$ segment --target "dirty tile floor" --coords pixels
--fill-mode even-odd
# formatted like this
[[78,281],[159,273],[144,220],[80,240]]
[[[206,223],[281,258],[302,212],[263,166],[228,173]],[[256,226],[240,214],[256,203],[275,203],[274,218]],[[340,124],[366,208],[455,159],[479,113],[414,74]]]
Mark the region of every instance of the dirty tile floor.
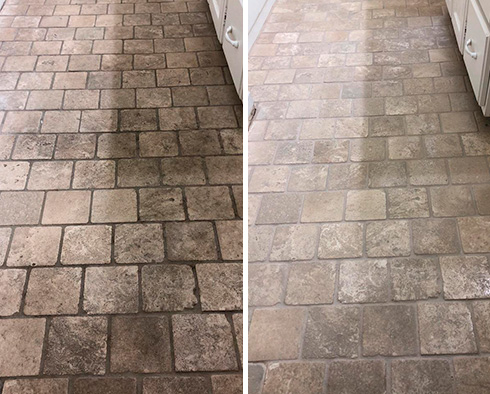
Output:
[[278,0],[251,52],[249,84],[258,109],[249,132],[249,296],[250,308],[249,353],[250,393],[275,394],[406,393],[488,393],[490,385],[490,129],[474,99],[443,0],[371,0],[344,2],[329,0]]
[[8,0],[0,12],[0,354],[0,392],[4,394],[37,393],[64,394],[115,393],[119,394],[194,393],[241,393],[242,295],[242,156],[241,103],[236,94],[205,1],[148,2],[140,1],[52,0]]

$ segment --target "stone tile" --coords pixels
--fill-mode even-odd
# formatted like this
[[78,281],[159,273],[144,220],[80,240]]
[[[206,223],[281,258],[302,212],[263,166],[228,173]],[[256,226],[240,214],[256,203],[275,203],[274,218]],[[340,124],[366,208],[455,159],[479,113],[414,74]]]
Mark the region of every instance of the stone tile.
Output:
[[462,156],[463,152],[459,136],[454,134],[446,135],[432,135],[424,137],[424,144],[426,153],[429,158],[452,157],[458,156]]
[[176,371],[211,371],[237,370],[237,365],[236,356],[234,348],[231,327],[225,316],[220,314],[208,314],[202,315],[190,314],[172,315],[173,336],[175,353],[175,367]]
[[485,256],[448,256],[440,258],[440,263],[443,281],[444,295],[444,299],[463,299],[486,298],[490,293],[490,287],[487,283],[486,279],[490,274],[490,264]]
[[487,163],[483,157],[465,157],[463,158],[454,158],[448,160],[450,174],[453,184],[482,183],[486,183],[490,182],[490,171]]
[[430,192],[431,194],[431,201],[433,213],[435,217],[468,216],[475,214],[475,211],[470,190],[469,187],[461,186],[450,186],[448,187],[444,187],[432,188]]
[[225,260],[243,260],[243,221],[218,221],[216,225],[222,258]]
[[3,377],[36,375],[40,373],[41,363],[41,356],[43,345],[45,330],[45,319],[26,318],[24,319],[4,319],[0,320],[0,345],[3,357],[0,357],[0,373]]
[[92,210],[91,217],[92,222],[96,223],[119,222],[135,222],[137,219],[137,202],[136,191],[131,189],[120,189],[118,190],[97,190],[93,192]]
[[429,209],[427,193],[425,189],[419,188],[408,189],[406,188],[402,188],[398,189],[387,189],[388,207],[388,216],[391,218],[412,218],[429,217]]
[[473,187],[473,192],[476,203],[477,209],[479,214],[484,215],[490,215],[490,201],[487,197],[490,193],[490,185],[477,185]]
[[[202,185],[206,183],[206,179],[203,166],[204,161],[198,157],[177,157],[173,158],[164,158],[161,163],[162,173],[162,180],[164,185]],[[141,136],[140,137],[140,144],[141,142]]]
[[442,128],[443,132],[448,133],[457,133],[477,131],[477,127],[474,116],[472,112],[450,112],[448,113],[441,113],[440,116]]
[[240,310],[242,306],[243,296],[242,292],[243,284],[243,279],[242,275],[243,269],[243,265],[238,263],[219,263],[215,264],[199,264],[196,266],[197,278],[199,284],[201,307],[203,311],[215,311]]
[[109,394],[114,394],[118,393],[123,394],[136,394],[136,379],[132,378],[118,377],[101,377],[95,378],[86,377],[75,379],[73,383],[73,394],[95,394],[103,392]]
[[261,364],[254,364],[248,363],[248,386],[250,392],[260,392],[263,383],[265,372],[265,367]]
[[423,185],[443,185],[448,184],[448,173],[446,167],[445,161],[441,159],[434,160],[416,160],[407,162],[407,166],[409,182],[412,185],[422,186]]
[[479,301],[473,302],[473,316],[476,333],[479,339],[479,347],[480,351],[484,352],[488,352],[488,349],[490,349],[490,333],[489,329],[490,317],[490,303],[487,299],[487,301]]
[[318,257],[321,259],[338,258],[361,257],[363,248],[363,226],[359,223],[333,223],[331,224],[327,224],[322,227],[318,252]]
[[[329,365],[329,374],[327,382],[327,386],[328,392],[334,394],[362,392],[368,394],[380,394],[386,392],[386,381],[385,362],[382,360],[359,360],[357,361],[335,361]],[[356,379],[352,379],[355,375]]]
[[183,197],[181,189],[177,188],[173,189],[164,188],[147,188],[139,190],[139,212],[141,220],[152,221],[167,221],[184,220],[185,218]]
[[213,375],[211,378],[213,390],[213,393],[218,394],[241,394],[243,391],[243,375]]
[[369,172],[368,176],[369,186],[375,188],[385,187],[404,186],[407,184],[406,166],[404,162],[393,161],[395,162],[387,162],[369,163]]
[[415,309],[410,305],[384,305],[382,306],[366,306],[363,313],[362,350],[364,356],[377,356],[375,355],[388,356],[415,355],[418,351],[416,320]]
[[63,224],[88,223],[90,212],[90,205],[91,195],[90,191],[49,191],[46,196],[46,200],[43,213],[42,224]]
[[79,303],[82,272],[81,268],[56,268],[36,268],[32,270],[29,279],[24,308],[25,315],[49,315],[72,314],[77,314]]
[[197,122],[195,113],[192,108],[160,108],[158,111],[160,120],[159,125],[161,130],[182,130],[197,129]]
[[490,358],[486,357],[480,357],[478,358],[458,358],[454,360],[454,364],[456,385],[457,392],[472,394],[476,394],[483,393],[487,390],[489,383],[488,373],[490,369]]
[[141,273],[143,310],[147,312],[166,311],[178,311],[194,307],[197,302],[195,294],[195,280],[191,267],[184,265],[170,265],[149,265],[143,266]]
[[172,362],[170,338],[170,331],[169,318],[165,316],[126,317],[118,316],[113,319],[112,323],[110,353],[111,372],[124,373],[124,372],[149,373],[158,373],[170,371]]
[[284,192],[286,189],[289,176],[289,168],[286,166],[270,166],[268,167],[258,167],[254,168],[249,185],[249,193],[255,193]]
[[80,127],[80,132],[107,132],[116,131],[118,123],[117,115],[117,111],[113,110],[83,110],[82,113],[82,117]]
[[485,253],[490,251],[490,240],[488,236],[488,232],[490,227],[490,218],[486,217],[468,217],[466,218],[458,218],[458,224],[461,237],[461,240],[464,252],[469,253]]
[[391,292],[393,300],[397,301],[426,299],[439,297],[440,291],[439,276],[437,263],[434,259],[426,258],[408,258],[406,259],[393,259],[390,263],[390,271],[392,283],[391,286]]
[[43,373],[48,374],[62,375],[69,374],[104,374],[106,370],[107,338],[107,331],[108,325],[106,317],[55,317],[50,323]]
[[7,260],[7,265],[16,267],[25,266],[49,266],[53,265],[57,262],[62,230],[61,227],[19,227],[14,230],[14,234]]
[[411,252],[410,235],[409,223],[405,221],[382,221],[376,222],[368,223],[366,227],[366,252],[369,257],[382,257],[405,256],[409,256]]
[[445,354],[476,353],[477,350],[470,311],[467,305],[460,303],[426,303],[424,304],[418,304],[419,331],[420,333],[420,350],[422,355],[433,354]]
[[35,160],[52,159],[56,136],[52,135],[22,135],[17,137],[17,140],[12,155],[12,159],[19,160]]
[[277,227],[273,241],[270,257],[270,261],[299,260],[309,260],[313,258],[316,252],[318,235],[318,228],[313,225],[290,225],[292,226]]
[[69,189],[70,186],[73,168],[73,163],[66,161],[55,161],[51,162],[33,162],[27,187],[30,190]]
[[0,159],[2,160],[6,160],[10,157],[14,144],[15,140],[15,136],[13,135],[0,135]]
[[325,364],[318,362],[311,363],[309,362],[296,362],[292,363],[272,363],[267,367],[264,385],[262,390],[262,394],[277,394],[310,393],[321,392],[323,389],[323,384],[325,377]]
[[111,246],[112,230],[110,226],[96,225],[89,226],[69,226],[65,228],[63,242],[61,257],[61,264],[66,265],[104,264],[110,263],[111,259]]
[[384,192],[379,190],[363,190],[361,191],[350,191],[347,193],[346,210],[346,220],[361,220],[386,219],[386,197]]
[[83,309],[89,314],[97,314],[104,313],[108,314],[121,313],[136,313],[138,309],[138,269],[135,265],[126,267],[90,267],[86,269],[85,276],[85,283],[83,301]]
[[187,187],[185,191],[188,212],[190,220],[206,220],[231,219],[235,217],[229,190],[227,186],[217,186],[213,187]]
[[301,219],[302,222],[321,222],[342,221],[344,202],[344,197],[342,192],[318,192],[316,193],[309,193],[305,195]]
[[55,153],[55,159],[87,159],[94,158],[96,149],[96,135],[94,134],[81,135],[73,134],[62,134],[58,136]]
[[178,148],[177,135],[172,132],[148,132],[146,133],[141,133],[139,136],[140,154],[144,157],[157,157],[178,156]]
[[313,166],[298,167],[296,166],[291,169],[291,174],[289,180],[288,191],[318,191],[325,190],[326,186],[328,171],[328,167],[325,165],[317,165]]
[[0,190],[24,190],[27,180],[27,176],[29,172],[30,166],[29,162],[0,162]]
[[5,133],[37,133],[39,129],[40,121],[42,116],[42,112],[38,111],[12,111],[7,113],[2,130]]
[[[285,297],[285,303],[290,305],[325,304],[333,302],[333,298],[335,282],[336,270],[335,264],[328,262],[325,263],[297,264],[292,265],[289,272]],[[307,288],[307,293],[303,290]]]
[[0,228],[0,266],[4,264],[7,254],[7,252],[10,241],[12,230],[9,228]]
[[358,357],[360,332],[360,309],[357,307],[327,306],[325,307],[314,307],[309,310],[307,318],[302,355],[303,358],[323,359],[324,358],[353,358]]
[[355,162],[364,161],[377,161],[384,160],[386,153],[386,142],[382,139],[357,139],[351,141],[351,151],[350,156],[351,160]]
[[210,130],[206,131],[202,130],[196,131],[185,131],[179,132],[179,138],[183,155],[198,156],[216,155],[221,154],[222,149],[219,140],[219,133],[214,130]]
[[338,298],[340,302],[345,303],[382,302],[388,301],[389,297],[389,282],[387,264],[387,260],[369,260],[365,261],[351,260],[341,262],[340,266],[339,277]]
[[253,312],[249,332],[249,361],[253,361],[294,359],[298,358],[300,350],[301,335],[305,318],[305,310],[301,308],[281,309],[258,309]]
[[283,286],[286,276],[286,269],[284,265],[278,264],[268,264],[249,264],[249,275],[248,284],[249,288],[248,295],[248,301],[250,306],[272,306],[281,302],[283,295]]
[[45,113],[42,125],[41,132],[46,133],[77,133],[79,129],[81,115],[80,111],[49,111]]
[[214,232],[212,224],[207,222],[191,223],[170,223],[165,226],[165,230],[168,252],[168,259],[172,261],[213,260],[217,259],[217,255]]
[[244,336],[243,332],[245,327],[244,328],[243,313],[234,313],[232,316],[233,327],[236,340],[240,359],[240,363],[243,368],[243,355],[244,339],[243,341]]
[[158,186],[160,182],[160,170],[159,161],[156,159],[123,159],[118,161],[117,176],[117,187],[135,187]]
[[208,157],[205,159],[208,176],[210,184],[242,184],[243,180],[243,164],[241,156],[218,156],[216,157]]
[[5,381],[3,389],[3,394],[17,394],[35,393],[68,394],[68,379],[58,378],[42,378],[40,379],[18,379]]
[[302,196],[298,194],[267,194],[263,196],[261,205],[256,220],[256,224],[294,223],[298,222],[302,200]]
[[177,393],[199,394],[207,391],[211,393],[211,385],[209,381],[206,377],[198,376],[174,376],[170,377],[148,377],[143,379],[143,394],[156,394],[164,392]]
[[413,249],[415,254],[443,254],[458,253],[460,250],[460,244],[457,233],[456,222],[451,219],[420,219],[412,221]]
[[87,160],[82,161],[78,161],[75,163],[72,188],[76,189],[111,188],[115,187],[115,162],[110,160],[99,160],[95,161]]
[[0,194],[0,212],[4,213],[0,217],[0,225],[36,224],[39,222],[44,196],[44,192],[22,192],[4,192]]
[[430,392],[435,394],[454,393],[454,379],[450,364],[447,360],[430,359],[432,360],[394,360],[392,364],[392,391],[398,393],[407,393]]
[[26,276],[26,270],[14,269],[5,269],[0,271],[0,316],[10,316],[19,312],[20,310]]
[[[346,162],[348,158],[349,150],[349,141],[347,140],[340,141],[330,140],[323,141],[319,141],[315,142],[312,163],[335,163]],[[310,162],[310,155],[309,153],[304,163]],[[283,164],[287,162],[286,160],[282,160]]]
[[116,262],[125,264],[130,263],[147,263],[162,262],[164,258],[164,249],[163,230],[161,224],[122,224],[116,226],[115,230],[114,251],[114,258]]
[[368,168],[366,164],[359,164],[355,164],[335,165],[331,165],[329,169],[328,190],[350,189],[364,189],[367,185],[367,178]]
[[136,138],[134,133],[121,133],[119,134],[103,134],[98,137],[97,156],[102,159],[113,158],[131,158],[136,156]]

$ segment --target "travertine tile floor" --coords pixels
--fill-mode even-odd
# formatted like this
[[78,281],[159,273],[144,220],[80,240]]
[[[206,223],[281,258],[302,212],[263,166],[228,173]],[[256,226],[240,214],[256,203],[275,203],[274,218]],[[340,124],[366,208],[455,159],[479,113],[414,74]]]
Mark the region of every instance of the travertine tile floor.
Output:
[[0,327],[0,393],[5,394],[35,393],[72,394],[241,393],[242,295],[242,239],[241,228],[242,158],[241,103],[236,94],[204,0],[167,2],[78,0],[8,0],[0,13]]
[[249,74],[252,94],[257,103],[257,114],[250,130],[250,177],[249,284],[251,315],[249,334],[250,393],[333,394],[490,393],[490,127],[474,100],[443,0],[370,0],[345,2],[334,0],[278,0],[251,54]]

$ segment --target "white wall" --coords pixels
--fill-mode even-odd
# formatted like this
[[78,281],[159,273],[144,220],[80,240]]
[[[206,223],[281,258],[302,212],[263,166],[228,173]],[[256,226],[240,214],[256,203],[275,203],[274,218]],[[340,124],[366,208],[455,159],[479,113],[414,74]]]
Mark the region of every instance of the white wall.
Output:
[[248,13],[248,25],[249,29],[248,34],[248,50],[250,51],[260,32],[271,10],[275,0],[249,0]]

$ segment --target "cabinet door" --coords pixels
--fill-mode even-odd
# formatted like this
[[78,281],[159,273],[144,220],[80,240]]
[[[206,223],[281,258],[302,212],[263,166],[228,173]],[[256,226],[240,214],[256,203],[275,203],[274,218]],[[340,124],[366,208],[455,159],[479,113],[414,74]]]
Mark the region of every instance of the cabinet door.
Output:
[[227,6],[223,39],[223,50],[238,94],[242,97],[243,56],[243,8],[241,0],[228,0]]
[[468,0],[452,0],[452,4],[450,12],[451,14],[451,19],[459,49],[462,54],[463,48],[463,43],[465,30],[466,18],[466,12],[467,8]]
[[476,0],[470,0],[469,3],[467,17],[467,28],[464,45],[464,52],[463,57],[471,84],[478,102],[481,106],[485,105],[487,92],[489,71],[489,64],[488,64],[490,32],[485,19],[482,14]]
[[452,15],[452,4],[453,0],[446,0],[446,4],[448,11],[449,15]]
[[226,4],[225,5],[225,0],[208,0],[210,11],[213,21],[219,42],[222,43],[223,34],[224,20]]

